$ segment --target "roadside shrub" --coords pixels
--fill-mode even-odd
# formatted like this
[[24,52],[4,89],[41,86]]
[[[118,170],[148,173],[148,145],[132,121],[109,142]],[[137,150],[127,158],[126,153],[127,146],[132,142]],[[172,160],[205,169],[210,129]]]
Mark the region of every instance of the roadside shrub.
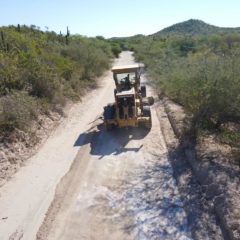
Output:
[[110,43],[102,37],[94,38],[89,38],[78,35],[68,36],[67,40],[64,35],[49,31],[44,32],[35,26],[28,27],[19,25],[16,27],[12,26],[0,28],[0,100],[1,98],[0,126],[1,130],[18,128],[22,129],[26,129],[37,112],[40,112],[48,114],[50,110],[61,112],[62,107],[66,104],[67,99],[78,100],[87,88],[96,86],[96,78],[102,74],[109,67],[113,53]]
[[37,118],[37,103],[36,99],[28,95],[26,92],[15,91],[11,94],[0,98],[0,129],[3,130],[11,131],[15,129],[16,128],[26,131],[30,125],[30,123],[32,120]]
[[216,35],[208,37],[189,37],[185,38],[181,37],[170,37],[163,40],[152,39],[148,38],[146,41],[143,37],[141,44],[133,42],[136,57],[144,62],[148,68],[148,72],[155,83],[158,90],[165,93],[168,97],[181,104],[193,116],[192,121],[193,127],[198,128],[215,125],[215,129],[227,121],[240,122],[240,70],[239,66],[240,62],[240,34],[228,35]]
[[0,96],[8,94],[12,89],[19,90],[21,90],[25,88],[27,84],[26,79],[23,78],[23,72],[19,69],[18,69],[16,57],[7,55],[0,52]]
[[33,66],[30,70],[29,77],[29,81],[31,88],[29,89],[29,93],[34,96],[36,96],[39,98],[46,98],[51,102],[53,99],[56,92],[60,91],[60,83],[58,77],[59,76],[55,73],[54,69],[49,68],[49,67],[42,64],[37,64]]
[[120,53],[121,53],[122,50],[121,49],[120,45],[116,43],[113,43],[111,44],[112,46],[111,45],[112,51],[115,57],[118,58]]

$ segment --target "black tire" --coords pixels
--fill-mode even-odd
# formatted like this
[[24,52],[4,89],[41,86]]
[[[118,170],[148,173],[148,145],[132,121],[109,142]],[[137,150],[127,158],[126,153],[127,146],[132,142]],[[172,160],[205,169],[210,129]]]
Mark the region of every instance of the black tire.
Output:
[[149,130],[151,129],[152,125],[152,120],[151,115],[150,106],[143,106],[143,113],[144,117],[148,117],[149,119],[149,121],[145,123],[144,127]]
[[143,115],[146,117],[151,117],[151,113],[150,108],[149,106],[143,106]]
[[113,124],[111,124],[107,122],[107,120],[111,120],[115,118],[115,106],[114,104],[111,104],[107,105],[105,108],[104,106],[104,111],[103,115],[104,119],[106,122],[105,121],[106,126],[106,130],[109,131],[110,131],[116,126]]
[[109,120],[114,119],[115,113],[115,106],[111,104],[110,106],[110,104],[105,107],[104,108],[104,112],[103,114],[104,120]]
[[148,98],[143,98],[142,101],[143,106],[149,106],[149,103]]
[[144,86],[141,86],[141,95],[142,97],[146,97],[146,86],[142,85]]
[[154,99],[155,98],[151,97],[146,98],[148,99],[148,102],[150,106],[154,104]]

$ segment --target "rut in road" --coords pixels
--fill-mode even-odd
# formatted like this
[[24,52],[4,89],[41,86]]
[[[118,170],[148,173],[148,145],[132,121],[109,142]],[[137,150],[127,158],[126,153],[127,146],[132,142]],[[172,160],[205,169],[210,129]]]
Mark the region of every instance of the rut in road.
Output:
[[[56,193],[55,198],[49,210],[45,220],[38,234],[38,239],[190,239],[191,235],[188,227],[187,218],[173,176],[172,168],[168,160],[166,146],[161,131],[156,113],[153,106],[152,111],[153,126],[150,132],[140,129],[117,129],[111,132],[107,132],[100,121],[95,121],[88,131],[81,133],[75,143],[80,149],[70,171],[65,176],[59,184]],[[132,55],[128,52],[122,55],[118,64],[133,62]]]

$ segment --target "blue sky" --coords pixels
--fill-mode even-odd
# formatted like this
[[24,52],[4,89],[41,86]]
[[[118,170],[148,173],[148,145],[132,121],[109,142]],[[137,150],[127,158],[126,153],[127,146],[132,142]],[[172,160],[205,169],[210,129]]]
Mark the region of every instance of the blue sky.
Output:
[[240,27],[240,1],[238,0],[151,0],[58,0],[1,0],[1,6],[0,25],[33,24],[42,28],[42,30],[46,30],[45,26],[54,31],[58,32],[60,31],[65,32],[68,25],[71,33],[78,33],[82,35],[91,36],[101,35],[105,37],[122,36],[129,36],[137,34],[151,34],[173,24],[190,19],[190,18],[199,19],[211,24],[224,27]]

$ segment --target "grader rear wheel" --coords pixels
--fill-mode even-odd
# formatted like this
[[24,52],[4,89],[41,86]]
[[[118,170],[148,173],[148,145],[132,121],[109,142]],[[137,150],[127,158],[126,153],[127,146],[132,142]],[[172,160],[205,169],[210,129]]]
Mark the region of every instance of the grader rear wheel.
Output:
[[142,86],[141,86],[140,90],[142,98],[146,97],[146,86],[144,85]]
[[144,117],[148,117],[148,121],[146,121],[144,125],[146,127],[144,128],[151,129],[152,125],[152,121],[150,107],[148,106],[143,106],[143,113]]

